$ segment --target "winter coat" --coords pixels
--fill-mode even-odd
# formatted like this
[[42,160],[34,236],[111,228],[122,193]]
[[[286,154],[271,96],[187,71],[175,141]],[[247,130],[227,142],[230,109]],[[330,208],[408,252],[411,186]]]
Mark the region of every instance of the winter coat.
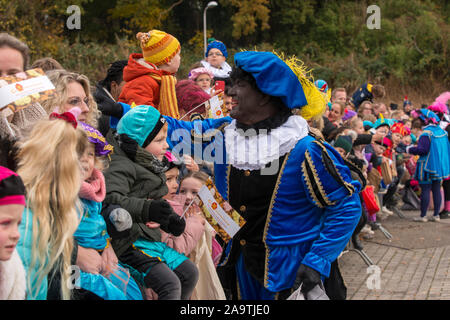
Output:
[[33,270],[29,270],[32,258],[33,225],[33,214],[31,210],[27,208],[25,208],[22,215],[22,220],[19,226],[20,239],[16,247],[24,266],[27,273],[30,272],[32,273],[26,276],[31,278],[31,284],[32,288],[27,286],[27,300],[47,300],[48,284],[48,276],[46,275],[41,282],[39,287],[36,287],[36,282],[38,276],[36,272],[40,266],[37,264],[35,264]]
[[[170,247],[174,249],[180,253],[184,253],[187,257],[195,247],[202,236],[205,230],[205,226],[202,222],[202,218],[194,216],[186,217],[186,224],[185,231],[181,235],[177,237],[173,235],[161,231],[162,237],[162,242],[164,242]],[[174,210],[177,214],[181,216],[183,212],[183,206],[174,201],[168,200]]]
[[111,130],[105,139],[114,147],[114,152],[111,156],[111,161],[108,168],[104,173],[106,186],[106,196],[103,204],[118,205],[129,212],[132,218],[133,223],[130,231],[123,237],[113,236],[111,243],[118,257],[133,243],[140,237],[146,240],[160,242],[161,240],[161,233],[159,228],[150,228],[145,224],[150,221],[149,216],[149,210],[152,199],[160,199],[169,192],[166,183],[166,178],[164,172],[156,174],[145,168],[139,164],[132,161],[119,146]]
[[157,67],[143,60],[143,54],[134,53],[130,55],[128,63],[123,72],[123,80],[126,82],[119,97],[118,102],[122,102],[131,105],[133,102],[137,105],[151,105],[158,109],[160,98],[160,83],[151,76],[152,73],[158,77],[163,75],[167,75],[170,73],[157,69]]

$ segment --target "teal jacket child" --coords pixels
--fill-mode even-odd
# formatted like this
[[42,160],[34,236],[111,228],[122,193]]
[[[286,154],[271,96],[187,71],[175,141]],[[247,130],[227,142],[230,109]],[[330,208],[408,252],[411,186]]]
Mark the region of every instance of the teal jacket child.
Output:
[[[87,173],[91,172],[90,177],[86,179],[82,184],[79,194],[83,207],[83,214],[79,225],[74,236],[80,246],[83,247],[97,250],[101,256],[105,249],[110,247],[110,236],[108,235],[106,223],[101,213],[102,203],[106,194],[105,179],[101,171],[94,167],[95,163],[95,158],[108,154],[112,149],[100,132],[84,123],[79,122],[87,134],[89,140],[95,147],[95,153],[91,148],[87,148],[85,153],[81,159],[81,166]],[[111,268],[114,270],[104,270],[99,274],[86,273],[80,270],[80,276],[76,284],[80,287],[93,293],[106,300],[142,300],[142,295],[138,286],[125,268],[119,263]]]

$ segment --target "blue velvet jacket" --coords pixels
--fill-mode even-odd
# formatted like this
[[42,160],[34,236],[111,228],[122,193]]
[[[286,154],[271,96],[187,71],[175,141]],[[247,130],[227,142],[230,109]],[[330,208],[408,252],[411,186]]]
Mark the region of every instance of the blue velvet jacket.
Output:
[[[304,264],[320,272],[323,276],[328,277],[331,264],[346,246],[360,218],[361,206],[358,194],[362,185],[357,181],[352,179],[350,172],[337,151],[325,142],[320,142],[312,136],[308,136],[298,141],[296,145],[284,158],[272,196],[268,212],[262,213],[267,215],[262,237],[266,252],[264,264],[264,287],[274,293],[292,287],[300,264]],[[216,131],[211,143],[196,144],[201,146],[204,153],[211,154],[215,160],[215,183],[222,196],[228,201],[229,190],[228,190],[230,166],[227,162],[224,136]],[[169,124],[168,141],[171,148],[179,146],[181,134],[173,134],[179,129],[185,129],[196,137],[206,132],[210,137],[214,128],[220,127],[232,120],[228,118],[189,122],[185,122],[166,117]],[[233,245],[232,239],[225,250],[225,255],[229,254]],[[227,256],[222,263],[227,264]]]

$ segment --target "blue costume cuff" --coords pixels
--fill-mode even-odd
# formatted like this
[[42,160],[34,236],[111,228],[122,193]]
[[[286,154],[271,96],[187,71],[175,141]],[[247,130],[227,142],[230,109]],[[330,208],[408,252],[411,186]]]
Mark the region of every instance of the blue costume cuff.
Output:
[[317,271],[322,275],[326,277],[328,277],[330,272],[331,266],[331,262],[326,259],[319,256],[312,252],[308,252],[301,263],[316,270]]
[[[110,128],[116,129],[117,125],[120,120],[121,119],[119,119],[115,117],[111,116],[110,119]],[[127,104],[120,102],[118,102],[122,105],[123,111],[123,112],[122,116],[126,114],[131,108],[131,106]]]

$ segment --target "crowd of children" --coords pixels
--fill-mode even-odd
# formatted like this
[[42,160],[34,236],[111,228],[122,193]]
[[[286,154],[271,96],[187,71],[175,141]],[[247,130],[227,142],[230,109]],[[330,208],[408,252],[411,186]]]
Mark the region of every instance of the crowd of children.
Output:
[[[194,120],[205,119],[201,132],[216,131],[232,120],[228,116],[234,102],[227,93],[231,83],[227,47],[220,41],[213,39],[209,42],[204,58],[193,66],[185,79],[175,77],[181,62],[181,45],[174,36],[159,30],[136,34],[143,52],[131,54],[128,60],[112,62],[104,79],[91,89],[91,84],[86,76],[67,70],[52,58],[42,58],[33,63],[33,68],[42,68],[55,88],[55,96],[12,113],[0,110],[0,299],[85,299],[130,300],[228,299],[216,269],[222,257],[223,241],[206,219],[203,210],[195,200],[201,188],[214,173],[211,162],[186,155],[179,157],[173,152],[174,128],[188,128],[194,140],[197,130]],[[411,207],[420,211],[419,223],[447,218],[450,210],[450,192],[449,93],[442,94],[431,105],[416,109],[406,97],[401,111],[382,102],[386,91],[382,85],[363,84],[349,99],[344,88],[331,89],[323,79],[315,83],[327,102],[325,115],[308,121],[312,133],[327,141],[339,152],[352,175],[361,185],[360,199],[363,209],[352,239],[355,247],[362,248],[358,235],[371,236],[379,221],[393,214],[392,209]],[[26,45],[9,34],[0,33],[0,76],[14,75],[28,69],[29,51]],[[224,117],[211,120],[207,101],[219,95],[225,108]],[[431,193],[434,207],[433,216],[426,218]],[[420,197],[420,208],[410,201],[415,195]],[[73,272],[78,275],[74,283],[70,282]],[[441,187],[446,198],[441,200]]]

